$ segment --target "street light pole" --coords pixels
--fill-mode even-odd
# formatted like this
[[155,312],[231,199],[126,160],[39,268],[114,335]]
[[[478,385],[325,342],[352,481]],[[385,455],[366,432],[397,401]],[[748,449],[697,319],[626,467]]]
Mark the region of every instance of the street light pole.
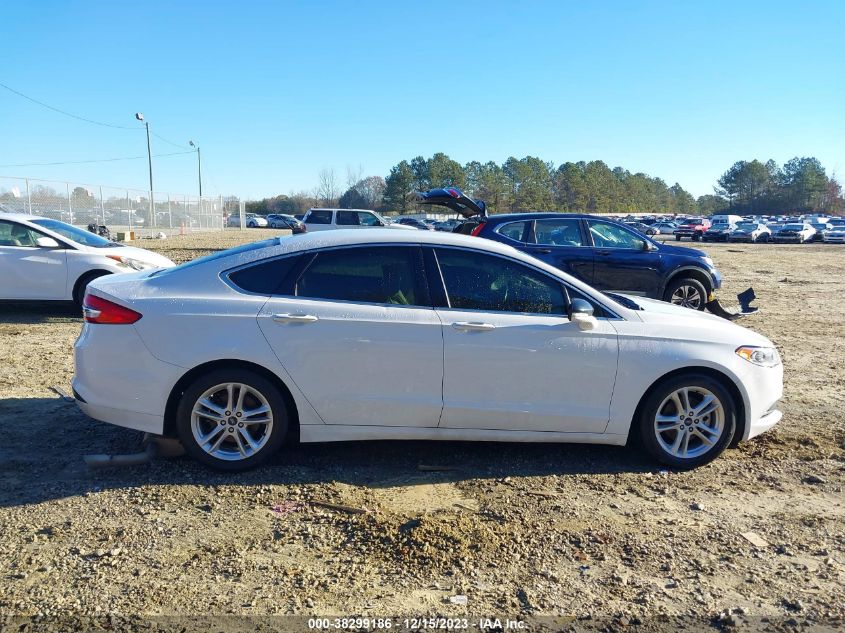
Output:
[[196,149],[198,161],[198,175],[199,193],[199,197],[202,198],[202,183],[201,164],[201,160],[200,147],[191,140],[189,143],[191,147],[195,147]]
[[156,220],[154,202],[153,172],[151,156],[151,144],[149,124],[144,118],[143,114],[139,112],[135,114],[135,118],[145,124],[146,129],[148,156],[149,174],[150,196],[150,219],[152,227],[157,225]]

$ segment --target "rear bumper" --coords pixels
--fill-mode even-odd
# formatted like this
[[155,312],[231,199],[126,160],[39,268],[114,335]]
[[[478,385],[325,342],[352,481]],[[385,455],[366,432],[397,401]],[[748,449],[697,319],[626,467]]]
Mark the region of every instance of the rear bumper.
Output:
[[164,410],[171,389],[184,372],[183,368],[158,360],[149,353],[134,326],[85,324],[74,346],[75,368],[72,384],[78,407],[87,415],[100,421],[155,434],[162,434],[164,429]]

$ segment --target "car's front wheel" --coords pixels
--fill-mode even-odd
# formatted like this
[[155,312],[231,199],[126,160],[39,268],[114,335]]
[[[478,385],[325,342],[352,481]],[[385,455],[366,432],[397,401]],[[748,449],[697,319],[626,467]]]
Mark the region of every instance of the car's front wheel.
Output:
[[730,393],[720,382],[707,375],[692,373],[671,378],[656,387],[651,393],[641,409],[639,424],[640,435],[645,448],[655,459],[674,468],[687,469],[703,465],[718,457],[730,443],[736,430],[736,406]]
[[185,390],[177,410],[177,430],[179,438],[187,453],[202,463],[219,470],[240,471],[255,467],[264,462],[281,447],[287,432],[288,416],[286,405],[276,386],[259,374],[246,369],[222,369],[208,372],[198,378]]
[[707,291],[704,285],[698,280],[691,277],[685,277],[672,280],[667,287],[664,296],[664,300],[673,304],[696,310],[704,310],[707,299]]

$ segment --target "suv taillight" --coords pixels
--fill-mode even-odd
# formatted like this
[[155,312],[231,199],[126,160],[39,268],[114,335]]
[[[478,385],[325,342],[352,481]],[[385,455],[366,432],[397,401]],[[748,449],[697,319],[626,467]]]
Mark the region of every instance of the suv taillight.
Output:
[[471,232],[471,236],[478,236],[478,235],[483,229],[485,225],[485,223],[484,222],[480,222]]
[[94,295],[86,294],[83,303],[83,312],[84,320],[89,323],[100,324],[131,324],[136,322],[143,316],[139,313],[130,309]]

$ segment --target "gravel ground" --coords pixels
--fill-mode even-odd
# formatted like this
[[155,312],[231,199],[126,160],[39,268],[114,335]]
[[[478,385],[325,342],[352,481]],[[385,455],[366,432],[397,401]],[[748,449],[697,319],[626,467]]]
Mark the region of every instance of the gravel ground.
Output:
[[[0,624],[18,631],[15,616],[39,616],[68,622],[81,617],[106,628],[148,630],[152,617],[172,615],[302,615],[575,617],[583,626],[666,628],[691,620],[714,626],[751,625],[774,627],[845,623],[845,425],[841,417],[845,407],[845,279],[845,248],[832,246],[706,245],[727,280],[722,298],[754,286],[761,311],[742,323],[770,337],[782,351],[786,372],[783,421],[774,431],[730,451],[714,463],[693,472],[666,472],[632,449],[567,445],[372,442],[288,448],[267,467],[243,475],[220,475],[182,458],[160,459],[144,466],[88,471],[82,455],[138,451],[141,434],[91,421],[49,389],[52,385],[69,390],[73,344],[81,323],[72,308],[0,306],[0,419],[8,421],[0,448]],[[142,243],[180,262],[277,231],[251,230],[179,237]],[[314,503],[328,502],[366,511],[355,513]],[[423,465],[452,468],[441,472],[419,469]]]

